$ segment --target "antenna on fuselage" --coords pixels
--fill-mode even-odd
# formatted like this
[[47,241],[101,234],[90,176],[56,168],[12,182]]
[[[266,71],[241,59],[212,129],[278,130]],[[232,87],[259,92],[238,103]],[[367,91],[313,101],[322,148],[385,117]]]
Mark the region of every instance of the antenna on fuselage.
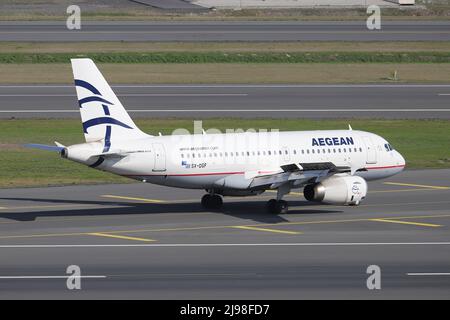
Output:
[[159,132],[159,136],[162,136],[162,134],[163,133]]
[[348,124],[348,130],[352,131],[353,130],[350,124]]

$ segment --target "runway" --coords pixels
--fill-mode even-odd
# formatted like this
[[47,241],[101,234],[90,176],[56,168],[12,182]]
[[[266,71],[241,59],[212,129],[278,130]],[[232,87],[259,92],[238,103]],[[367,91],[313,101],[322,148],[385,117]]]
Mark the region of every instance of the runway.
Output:
[[[195,85],[118,85],[113,88],[124,106],[134,117],[181,117],[190,118],[223,117],[245,117],[249,118],[262,117],[334,118],[363,118],[367,117],[388,118],[450,118],[450,85],[419,84],[415,85],[278,85],[207,85],[197,84]],[[74,86],[70,85],[9,85],[0,87],[0,118],[72,118],[79,118],[79,108]]]
[[[399,175],[382,181],[370,183],[367,201],[358,207],[348,207],[317,205],[305,202],[298,189],[286,198],[290,204],[290,213],[274,217],[264,211],[264,203],[275,195],[269,192],[254,198],[226,198],[223,211],[210,212],[203,211],[198,201],[204,192],[173,189],[145,184],[78,186],[44,188],[2,189],[0,193],[0,299],[18,298],[63,299],[75,298],[222,299],[248,299],[369,298],[380,299],[407,298],[450,299],[450,241],[449,182],[450,170],[408,170]],[[82,272],[82,290],[67,291],[65,272],[68,265],[78,265]],[[381,269],[381,290],[367,290],[368,265],[378,265]]]
[[156,41],[160,42],[175,41],[314,41],[450,41],[450,22],[422,21],[382,21],[381,30],[368,30],[364,20],[357,22],[281,22],[265,21],[261,22],[241,21],[174,22],[83,22],[81,30],[67,30],[65,21],[57,22],[4,22],[0,23],[0,41],[64,42],[77,41]]

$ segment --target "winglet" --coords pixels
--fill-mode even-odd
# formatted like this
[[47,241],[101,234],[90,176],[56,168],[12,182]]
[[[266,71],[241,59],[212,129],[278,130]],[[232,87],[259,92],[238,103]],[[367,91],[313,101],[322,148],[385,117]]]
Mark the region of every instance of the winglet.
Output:
[[56,141],[54,141],[55,145],[62,148],[65,148],[66,146]]

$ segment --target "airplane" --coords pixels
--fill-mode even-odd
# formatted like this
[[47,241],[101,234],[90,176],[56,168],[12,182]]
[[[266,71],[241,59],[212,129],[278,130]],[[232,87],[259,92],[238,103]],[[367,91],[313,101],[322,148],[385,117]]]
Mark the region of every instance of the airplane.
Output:
[[255,196],[269,190],[275,191],[277,196],[267,202],[268,212],[275,214],[288,213],[288,203],[282,198],[294,189],[302,188],[306,200],[320,203],[340,205],[358,205],[366,198],[368,187],[366,181],[381,179],[397,174],[405,168],[405,158],[380,136],[369,132],[354,130],[350,127],[346,130],[332,130],[273,132],[247,132],[156,135],[146,134],[137,127],[93,61],[87,58],[78,58],[71,61],[85,139],[87,143],[65,146],[55,141],[56,146],[28,144],[32,147],[59,152],[61,157],[100,170],[148,183],[173,187],[193,189],[203,189],[207,192],[200,201],[204,209],[221,209],[224,196]]

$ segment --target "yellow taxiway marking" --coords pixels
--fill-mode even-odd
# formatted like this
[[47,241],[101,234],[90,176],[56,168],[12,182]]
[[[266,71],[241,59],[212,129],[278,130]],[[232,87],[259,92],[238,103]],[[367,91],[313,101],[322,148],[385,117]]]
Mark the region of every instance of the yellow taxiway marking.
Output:
[[436,186],[428,185],[412,184],[406,183],[388,182],[384,182],[384,184],[390,185],[407,186],[414,187],[425,188],[441,190],[446,190],[450,189],[450,187],[444,186]]
[[287,234],[301,234],[303,233],[295,231],[279,230],[275,229],[263,228],[248,226],[232,226],[232,228],[241,229],[258,231],[269,232]]
[[156,240],[150,239],[142,238],[125,236],[109,234],[107,233],[89,233],[89,235],[95,236],[106,237],[122,239],[137,241],[152,242]]
[[103,195],[100,197],[111,198],[128,200],[132,200],[144,202],[149,203],[165,203],[166,201],[155,199],[140,198],[134,197],[121,196],[111,195]]
[[35,205],[27,206],[7,207],[0,207],[0,211],[2,209],[14,210],[21,209],[31,209],[50,208],[62,208],[77,207],[96,206],[92,204],[65,204],[63,205]]
[[[257,228],[275,226],[303,225],[326,224],[341,223],[370,221],[380,219],[392,221],[393,217],[381,217],[379,218],[368,218],[352,219],[330,220],[316,220],[308,221],[288,222],[272,223],[249,225],[244,225],[240,227],[256,227]],[[215,229],[234,228],[239,227],[235,225],[217,225],[213,226],[204,226],[184,227],[166,228],[144,229],[124,230],[106,231],[107,234],[114,235],[125,233],[161,232],[178,231],[184,231],[207,230]],[[77,233],[57,233],[20,235],[0,236],[0,239],[27,238],[50,237],[77,236],[91,235],[92,233],[81,232]],[[403,216],[395,217],[395,219],[416,219],[439,218],[446,218],[450,217],[450,214],[446,214],[442,215],[429,215]]]
[[425,223],[412,222],[406,221],[401,221],[389,219],[370,219],[370,221],[384,222],[391,223],[403,224],[412,225],[422,226],[429,227],[441,227],[441,225]]
[[421,191],[432,191],[435,189],[425,188],[410,188],[408,189],[403,189],[385,190],[373,190],[375,191],[368,190],[369,195],[370,194],[377,193],[386,193],[403,192]]
[[[376,193],[384,193],[401,192],[422,191],[427,191],[435,189],[450,189],[450,188],[446,187],[423,186],[421,185],[409,185],[409,184],[406,186],[414,186],[418,188],[399,189],[389,190],[371,190],[367,191],[371,194]],[[303,196],[303,192],[291,192],[286,196]],[[266,192],[272,193],[276,193],[278,191],[272,190],[267,190]],[[392,184],[390,183],[384,183],[387,184]]]

